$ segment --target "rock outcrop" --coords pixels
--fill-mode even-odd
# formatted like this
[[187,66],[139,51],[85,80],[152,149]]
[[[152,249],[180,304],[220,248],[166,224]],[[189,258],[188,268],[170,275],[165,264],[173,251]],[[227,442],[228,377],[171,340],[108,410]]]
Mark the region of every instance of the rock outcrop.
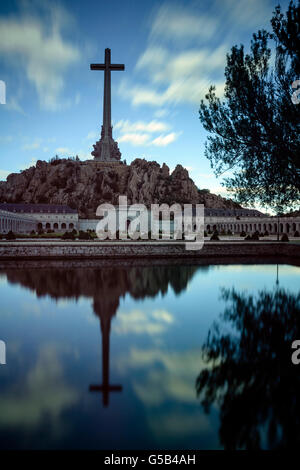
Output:
[[241,207],[232,201],[198,189],[185,168],[178,164],[171,174],[167,165],[160,166],[157,162],[140,159],[136,159],[129,165],[119,163],[113,164],[90,161],[83,162],[70,159],[54,159],[49,163],[39,160],[36,165],[17,174],[13,173],[8,176],[6,181],[0,182],[0,202],[65,204],[78,209],[80,217],[95,217],[95,212],[98,205],[104,202],[118,204],[118,195],[127,195],[128,204],[137,203],[142,203],[148,206],[152,203],[204,203],[205,207],[224,208],[236,208]]

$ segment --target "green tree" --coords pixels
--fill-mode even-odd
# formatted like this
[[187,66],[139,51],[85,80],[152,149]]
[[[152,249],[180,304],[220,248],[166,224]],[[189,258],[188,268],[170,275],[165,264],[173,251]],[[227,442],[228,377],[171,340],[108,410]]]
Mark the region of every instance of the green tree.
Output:
[[300,78],[300,1],[297,6],[291,1],[285,16],[281,11],[280,6],[276,7],[271,20],[271,31],[260,30],[253,35],[249,53],[245,53],[243,45],[235,45],[227,55],[227,64],[225,70],[225,84],[224,97],[221,99],[216,96],[215,87],[210,88],[205,100],[201,101],[199,113],[201,122],[208,134],[205,151],[205,155],[210,161],[217,177],[229,170],[233,174],[224,180],[225,186],[234,193],[236,200],[241,203],[252,204],[258,201],[262,206],[284,207],[296,205],[300,199],[300,128],[299,123],[300,105],[292,103],[293,83]]

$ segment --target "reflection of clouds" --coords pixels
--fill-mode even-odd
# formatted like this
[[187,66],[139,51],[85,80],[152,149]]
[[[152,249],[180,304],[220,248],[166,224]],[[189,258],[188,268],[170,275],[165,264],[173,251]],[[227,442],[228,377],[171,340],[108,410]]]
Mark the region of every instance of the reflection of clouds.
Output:
[[179,352],[169,351],[156,348],[147,350],[132,348],[127,357],[120,357],[116,364],[120,374],[125,374],[132,369],[138,371],[138,378],[133,381],[133,389],[136,395],[145,406],[149,428],[161,444],[164,440],[167,446],[168,439],[192,437],[197,433],[201,436],[214,435],[214,429],[210,416],[205,415],[200,407],[196,394],[195,381],[200,371],[204,366],[201,356],[201,351],[197,349]]
[[165,310],[157,310],[148,313],[139,309],[135,309],[127,313],[123,312],[118,313],[114,327],[114,331],[118,334],[126,334],[130,333],[137,334],[148,334],[150,335],[163,333],[168,328],[166,327],[175,321],[172,314]]
[[58,358],[57,349],[57,345],[49,345],[45,346],[41,349],[35,365],[28,373],[20,395],[20,387],[16,385],[15,389],[0,395],[0,425],[11,426],[37,426],[45,415],[54,423],[58,421],[61,413],[66,407],[70,406],[76,402],[78,398],[77,393],[71,387],[64,383],[63,370]]
[[170,399],[186,403],[196,403],[195,379],[199,373],[202,364],[200,351],[196,350],[179,352],[169,352],[157,349],[144,350],[132,348],[128,356],[119,358],[117,365],[123,373],[127,369],[144,369],[146,377],[143,382],[134,382],[133,386],[137,395],[145,404],[157,406]]

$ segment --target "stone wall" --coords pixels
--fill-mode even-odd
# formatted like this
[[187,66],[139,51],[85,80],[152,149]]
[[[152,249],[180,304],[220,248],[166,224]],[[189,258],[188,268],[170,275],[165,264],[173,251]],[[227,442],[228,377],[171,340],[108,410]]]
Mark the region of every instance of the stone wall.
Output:
[[29,242],[2,242],[0,244],[0,259],[41,259],[45,258],[50,259],[94,259],[117,258],[170,258],[229,257],[242,256],[255,258],[282,257],[289,257],[294,263],[296,259],[300,261],[300,244],[295,243],[273,242],[268,242],[264,241],[258,242],[206,242],[201,250],[197,251],[186,250],[185,243],[171,242],[173,243],[155,242],[148,243],[140,242],[131,242],[127,243],[121,242],[79,242],[49,241]]

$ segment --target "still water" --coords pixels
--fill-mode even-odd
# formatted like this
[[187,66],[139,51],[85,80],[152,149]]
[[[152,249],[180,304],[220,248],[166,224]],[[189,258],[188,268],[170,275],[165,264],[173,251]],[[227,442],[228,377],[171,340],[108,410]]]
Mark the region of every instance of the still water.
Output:
[[300,367],[291,363],[291,342],[300,337],[300,267],[287,265],[261,265],[142,265],[115,264],[87,266],[68,264],[51,266],[37,262],[29,266],[2,265],[0,272],[0,339],[6,342],[6,365],[0,365],[0,447],[5,448],[38,449],[66,448],[101,449],[178,449],[263,448],[300,445]]

